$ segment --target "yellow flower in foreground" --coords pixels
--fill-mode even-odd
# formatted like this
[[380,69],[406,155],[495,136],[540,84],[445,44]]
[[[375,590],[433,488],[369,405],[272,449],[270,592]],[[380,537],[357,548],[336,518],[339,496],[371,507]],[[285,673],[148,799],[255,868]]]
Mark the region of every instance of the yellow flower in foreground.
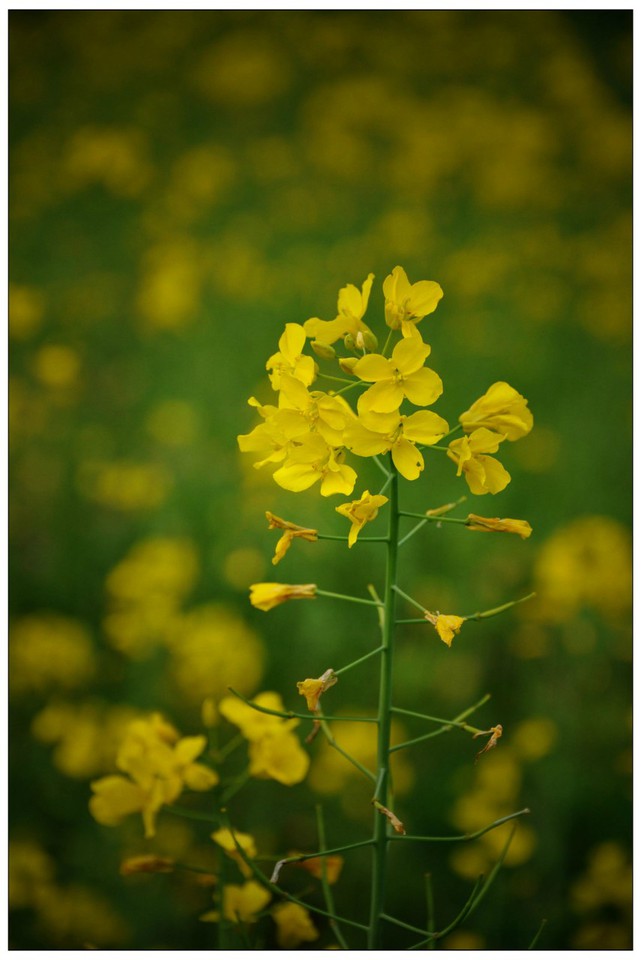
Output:
[[304,942],[311,942],[317,940],[320,935],[312,921],[309,911],[298,904],[289,902],[279,904],[273,909],[272,914],[277,926],[277,943],[281,949],[292,949]]
[[426,610],[425,618],[434,625],[441,640],[450,648],[454,636],[458,634],[466,618],[464,618],[454,615],[433,614]]
[[463,472],[471,492],[477,495],[482,495],[489,492],[493,494],[500,492],[508,485],[511,479],[510,475],[498,460],[485,454],[496,451],[505,437],[483,427],[473,431],[470,435],[450,442],[447,456],[458,464],[457,477]]
[[359,499],[335,508],[338,513],[350,520],[352,524],[348,538],[348,548],[352,547],[356,541],[358,535],[366,523],[372,520],[377,516],[379,508],[388,502],[388,498],[382,495],[371,495],[367,489]]
[[307,679],[296,684],[300,695],[306,698],[308,709],[312,712],[316,712],[321,695],[328,689],[338,682],[338,678],[334,673],[330,667],[320,678],[314,679]]
[[395,467],[404,478],[411,481],[417,479],[424,468],[424,459],[421,452],[415,444],[431,445],[436,443],[450,430],[447,422],[441,417],[430,411],[418,411],[408,416],[400,415],[395,412],[384,414],[370,412],[361,414],[359,418],[355,418],[345,431],[345,444],[357,456],[370,457],[390,450]]
[[301,325],[294,323],[287,323],[284,332],[279,340],[279,351],[270,357],[266,364],[272,386],[275,390],[279,390],[281,385],[281,374],[285,373],[302,382],[305,386],[309,386],[315,380],[317,368],[313,358],[302,354],[306,339],[305,331]]
[[300,538],[312,543],[318,539],[318,534],[317,530],[302,527],[273,515],[270,511],[266,511],[266,517],[269,523],[269,529],[281,529],[285,531],[277,543],[274,556],[271,562],[275,565],[283,558],[295,538]]
[[440,377],[432,369],[423,367],[424,362],[431,352],[431,347],[423,342],[418,334],[401,341],[396,345],[389,359],[379,354],[369,354],[358,360],[352,372],[362,380],[374,383],[360,397],[358,403],[359,412],[369,412],[388,413],[398,410],[405,398],[417,406],[428,406],[435,402],[443,392],[443,385]]
[[404,269],[397,265],[383,283],[383,291],[385,298],[385,315],[387,325],[393,329],[401,328],[404,338],[415,334],[416,330],[415,324],[434,311],[443,295],[442,289],[438,283],[426,280],[411,284]]
[[293,585],[276,583],[257,583],[250,586],[250,603],[261,610],[267,611],[289,600],[296,599],[313,599],[316,595],[316,584]]
[[532,529],[530,525],[527,521],[507,518],[502,519],[498,518],[486,518],[473,514],[469,514],[467,518],[467,527],[472,530],[485,531],[505,532],[517,534],[523,539],[527,539],[532,533]]
[[466,411],[460,415],[459,420],[466,432],[474,431],[481,426],[505,435],[509,441],[514,441],[528,434],[533,427],[533,416],[527,406],[528,401],[506,382],[496,382]]
[[362,338],[365,333],[372,336],[371,332],[362,319],[366,311],[373,281],[375,276],[370,273],[364,282],[360,292],[354,284],[348,284],[339,291],[338,302],[338,315],[333,321],[324,321],[317,318],[311,318],[304,323],[304,330],[307,336],[315,339],[325,344],[331,344],[348,334],[353,336],[358,346],[360,333]]

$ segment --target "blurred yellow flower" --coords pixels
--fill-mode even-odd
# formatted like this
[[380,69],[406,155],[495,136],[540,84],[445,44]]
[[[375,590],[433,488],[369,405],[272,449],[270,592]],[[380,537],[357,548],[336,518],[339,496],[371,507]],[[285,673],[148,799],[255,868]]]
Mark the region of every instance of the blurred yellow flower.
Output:
[[514,441],[530,432],[533,425],[533,417],[527,405],[528,401],[506,382],[496,382],[466,411],[460,415],[459,420],[465,431],[470,433],[482,427],[504,435],[509,441]]
[[110,462],[106,461],[86,461],[80,464],[77,480],[80,491],[86,498],[108,508],[125,512],[154,509],[165,501],[173,485],[173,479],[166,467],[158,463],[147,463],[124,460]]
[[250,601],[252,605],[261,610],[268,611],[280,604],[293,599],[313,599],[316,595],[316,584],[294,585],[275,583],[257,583],[250,586]]
[[12,694],[20,694],[32,691],[43,692],[52,688],[73,689],[84,685],[95,675],[96,663],[92,640],[87,628],[80,622],[60,614],[42,611],[16,619],[10,630],[9,653],[10,670],[8,675]]
[[503,519],[497,518],[486,518],[473,514],[469,514],[467,518],[467,525],[468,529],[480,531],[506,532],[516,534],[523,539],[527,539],[531,535],[532,531],[530,524],[526,521],[507,518]]
[[35,355],[33,363],[35,375],[43,385],[52,389],[63,389],[71,387],[77,383],[80,370],[80,358],[78,354],[73,348],[60,344],[46,344],[39,349]]
[[271,912],[277,927],[276,937],[278,945],[281,949],[293,949],[305,942],[312,942],[318,939],[320,935],[313,923],[309,911],[298,904],[290,902],[277,904]]
[[[257,921],[259,913],[264,909],[271,899],[271,893],[254,880],[249,880],[241,886],[233,884],[225,885],[223,889],[223,916],[228,920],[236,924],[241,923],[253,923]],[[199,918],[206,921],[219,921],[219,915],[217,911],[212,911]]]
[[416,333],[416,324],[426,316],[434,311],[443,295],[443,291],[438,283],[426,280],[411,284],[404,269],[397,265],[383,282],[383,291],[385,298],[385,316],[387,325],[392,329],[401,329],[404,337],[408,337]]
[[[219,708],[221,715],[240,728],[243,735],[249,742],[250,775],[260,778],[272,778],[285,785],[292,785],[302,781],[307,774],[309,766],[309,756],[301,747],[298,739],[291,731],[299,725],[299,720],[295,718],[289,720],[259,711],[235,697],[227,697],[220,701]],[[263,692],[255,697],[253,702],[262,707],[284,713],[284,708],[280,695],[272,692]]]
[[44,296],[38,289],[19,284],[9,283],[9,334],[12,339],[19,340],[28,340],[41,326],[44,313]]

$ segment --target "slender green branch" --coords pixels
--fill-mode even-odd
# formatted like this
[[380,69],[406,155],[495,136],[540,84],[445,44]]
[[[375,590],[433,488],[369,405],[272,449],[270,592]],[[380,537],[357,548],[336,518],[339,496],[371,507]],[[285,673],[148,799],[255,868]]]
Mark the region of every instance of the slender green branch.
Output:
[[283,867],[293,863],[298,863],[313,859],[322,858],[370,845],[374,842],[369,837],[369,839],[329,849],[322,849],[314,853],[293,855],[277,861],[274,868],[270,882],[276,883]]
[[[392,480],[392,476],[390,474],[385,481],[380,489],[378,494],[379,496],[385,493],[390,484]],[[387,540],[387,538],[383,538],[381,539]]]
[[[315,714],[310,712],[280,711],[264,707],[255,703],[242,695],[232,687],[228,687],[228,690],[238,698],[258,712],[287,719],[297,718],[308,720],[314,720],[319,718]],[[377,722],[376,718],[363,717],[357,716],[327,716],[323,718],[329,721]]]
[[248,769],[238,777],[234,779],[228,787],[223,793],[220,801],[223,806],[225,804],[234,796],[248,783],[251,778],[251,775]]
[[330,745],[335,749],[357,769],[373,782],[376,782],[376,775],[362,764],[337,743],[326,721],[329,718],[325,718],[320,711],[315,719],[319,721],[321,729]]
[[[419,523],[414,526],[399,542],[399,547],[403,545],[429,522],[438,522],[442,520],[449,522],[454,518],[443,517],[445,513],[459,505],[467,499],[466,496],[461,496],[456,502],[446,505],[446,507],[433,510],[426,511]],[[465,521],[456,520],[460,523]]]
[[[348,536],[337,535],[321,534],[317,534],[317,539],[322,540],[348,542]],[[386,542],[388,538],[381,536],[365,536],[358,538],[358,542]]]
[[407,512],[403,511],[400,516],[411,518],[419,519],[426,522],[446,522],[467,525],[467,519],[447,517],[442,515],[436,516],[426,516],[423,512],[423,514],[412,512]]
[[[366,661],[379,653],[384,649],[382,645],[358,659],[337,670],[333,671],[334,675],[338,676],[346,672],[356,666]],[[376,717],[373,722],[378,722]]]
[[514,600],[492,609],[466,616],[464,619],[470,621],[483,619],[495,616],[516,605],[531,599],[536,596],[536,592],[532,592],[524,597]]
[[532,950],[534,949],[547,923],[547,919],[542,919],[541,923],[534,937],[530,943],[527,949]]
[[442,439],[446,439],[458,431],[463,429],[461,424],[460,423],[456,425],[448,432],[448,433],[444,435]]
[[402,597],[411,604],[425,613],[426,608],[403,591],[398,586],[394,585],[392,589],[400,596]]
[[444,722],[451,726],[457,724],[469,716],[491,699],[491,694],[487,693],[477,703],[468,708],[460,714],[452,721],[443,721],[426,714],[397,707],[391,707],[392,711],[403,715],[410,716],[420,719],[424,719],[435,722]]
[[335,599],[339,599],[361,604],[372,606],[379,606],[375,601],[359,598],[319,589],[317,587],[316,592],[317,596],[325,597]]
[[407,841],[412,840],[416,841],[437,842],[467,842],[479,838],[488,832],[500,826],[505,823],[514,819],[530,813],[529,807],[498,819],[487,826],[473,833],[448,837],[431,836],[405,835],[392,834],[389,838],[392,841]]
[[514,823],[505,844],[499,857],[493,868],[484,883],[481,889],[474,898],[470,911],[476,908],[485,896],[489,888],[493,882],[504,861],[516,831],[518,824]]
[[[425,874],[427,926],[427,931],[434,930],[436,926],[435,919],[435,907],[433,889],[431,874]],[[434,939],[432,937],[427,945],[428,949],[435,949],[436,944]]]
[[389,332],[386,339],[385,343],[381,352],[382,356],[386,357],[393,334],[393,330],[390,328]]
[[369,584],[367,588],[374,601],[378,604],[378,613],[379,625],[381,632],[381,636],[383,635],[385,618],[384,606],[373,584]]
[[342,377],[338,377],[333,375],[329,375],[324,373],[319,373],[317,377],[338,382],[353,384],[359,381],[351,379]]
[[379,456],[375,455],[372,458],[374,462],[381,472],[387,477],[392,475],[385,465],[381,461]]
[[390,753],[410,746],[449,731],[455,727],[476,735],[485,732],[478,728],[464,723],[464,719],[490,699],[489,695],[485,695],[477,704],[462,713],[453,720],[449,721],[433,717],[423,714],[417,714],[412,711],[403,710],[396,708],[392,708],[393,712],[409,715],[419,716],[424,719],[443,724],[443,726],[436,730],[396,745],[390,748]]
[[[331,886],[328,880],[326,856],[321,857],[321,883],[326,906],[329,913],[335,914],[335,903]],[[316,809],[317,829],[319,841],[319,846],[321,853],[327,848],[324,819],[323,812],[321,804],[317,804]],[[344,949],[350,949],[337,922],[332,919],[329,924],[340,946]]]
[[381,913],[381,919],[393,924],[397,926],[415,933],[423,934],[424,930],[393,917],[385,913]]
[[174,805],[166,805],[163,809],[178,816],[191,820],[211,823],[220,826],[221,822],[220,817],[215,815],[194,811],[188,808]]
[[469,914],[473,908],[476,896],[483,883],[483,877],[481,876],[477,879],[470,896],[457,916],[448,927],[438,933],[430,934],[427,938],[407,948],[411,950],[420,949],[427,945],[435,945],[435,941],[442,938],[461,924]]
[[217,764],[221,763],[243,743],[246,742],[242,734],[239,733],[231,739],[230,739],[226,745],[221,748],[214,751],[213,759]]

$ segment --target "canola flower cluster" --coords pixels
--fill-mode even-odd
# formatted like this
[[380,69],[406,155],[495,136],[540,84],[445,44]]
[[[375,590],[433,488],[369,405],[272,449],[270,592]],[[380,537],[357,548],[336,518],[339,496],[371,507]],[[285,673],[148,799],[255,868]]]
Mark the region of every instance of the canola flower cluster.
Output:
[[[261,404],[254,396],[248,400],[263,420],[249,433],[238,436],[240,451],[256,455],[255,468],[271,465],[275,482],[287,491],[302,492],[319,482],[321,496],[350,495],[356,486],[357,472],[347,461],[347,454],[369,459],[388,452],[400,475],[413,482],[426,468],[422,448],[435,448],[446,453],[475,495],[501,492],[510,481],[510,474],[493,455],[504,441],[514,441],[528,434],[534,422],[525,398],[506,382],[496,382],[460,416],[458,425],[452,429],[443,417],[426,408],[438,401],[444,389],[440,376],[425,364],[432,351],[419,332],[420,321],[434,312],[444,293],[437,282],[424,280],[411,284],[403,267],[396,266],[383,282],[384,305],[388,336],[380,353],[378,339],[365,320],[374,278],[370,273],[360,289],[350,283],[339,291],[337,316],[330,322],[314,317],[301,324],[287,323],[276,352],[267,360],[266,367],[273,390],[278,394],[277,404]],[[360,498],[336,509],[352,521],[351,547],[364,523],[373,518],[387,499],[365,491]],[[337,362],[340,375],[321,373],[317,359],[303,351],[309,345],[317,358]],[[344,384],[338,389],[312,389],[318,378]],[[344,396],[352,390],[359,391],[355,411]],[[440,441],[461,430],[464,435],[450,441],[447,447],[437,447]],[[340,355],[334,345],[341,340],[347,355]]]

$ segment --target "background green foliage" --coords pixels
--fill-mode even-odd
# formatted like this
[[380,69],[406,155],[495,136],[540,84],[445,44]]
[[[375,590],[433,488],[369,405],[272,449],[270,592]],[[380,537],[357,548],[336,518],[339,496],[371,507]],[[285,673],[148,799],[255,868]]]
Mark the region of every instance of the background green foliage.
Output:
[[[501,746],[475,767],[476,744],[453,732],[404,754],[411,791],[399,791],[398,810],[413,833],[461,832],[528,804],[533,814],[517,835],[514,862],[506,867],[480,911],[445,946],[524,949],[545,916],[544,949],[630,946],[630,642],[631,14],[624,12],[13,12],[11,14],[11,499],[13,947],[211,948],[212,928],[196,919],[211,906],[211,891],[182,877],[119,878],[121,856],[157,848],[208,865],[214,848],[205,833],[164,814],[157,844],[145,845],[138,816],[117,830],[97,826],[87,813],[88,780],[113,768],[105,718],[115,710],[160,710],[187,735],[201,730],[198,678],[208,669],[214,698],[225,691],[230,616],[240,634],[259,633],[265,656],[236,653],[248,694],[275,688],[297,710],[296,681],[342,665],[378,643],[373,617],[326,602],[291,604],[266,615],[247,606],[246,585],[274,576],[264,510],[331,532],[346,533],[345,523],[317,493],[287,494],[240,459],[234,438],[255,423],[246,397],[270,398],[263,368],[286,322],[333,318],[338,287],[377,274],[367,322],[382,325],[381,281],[397,262],[415,279],[437,279],[446,297],[421,328],[446,391],[436,410],[451,421],[493,382],[504,378],[528,398],[536,419],[534,433],[502,453],[514,482],[498,497],[470,498],[463,508],[485,515],[528,518],[535,532],[529,541],[431,526],[409,543],[401,566],[401,584],[433,609],[466,614],[538,589],[539,599],[494,620],[467,625],[449,651],[427,627],[407,627],[399,637],[397,704],[452,717],[486,693],[493,696],[473,722],[505,726]],[[290,789],[268,780],[249,784],[234,801],[234,817],[268,855],[316,846],[313,804],[324,796],[330,845],[363,838],[370,830],[369,787],[327,770],[317,740],[308,784]],[[421,846],[396,852],[390,909],[412,923],[424,924],[423,874],[433,873],[438,921],[451,919],[497,850],[481,843],[475,847]],[[365,581],[383,577],[377,545],[295,544],[274,578],[363,594]],[[145,557],[131,573],[136,600],[116,627],[106,619],[118,606],[107,577],[138,546],[159,537],[181,545],[151,601]],[[420,482],[402,485],[406,509],[433,508],[466,492],[447,463],[432,455]],[[376,666],[370,662],[326,694],[336,712],[373,708]],[[358,851],[348,860],[336,889],[337,905],[366,917],[368,857]],[[214,602],[188,664],[166,640],[170,620],[193,639],[192,613]],[[63,727],[71,760],[59,757]],[[411,943],[399,930],[388,946]],[[126,647],[127,628],[143,647]],[[321,923],[322,945],[334,942]]]

